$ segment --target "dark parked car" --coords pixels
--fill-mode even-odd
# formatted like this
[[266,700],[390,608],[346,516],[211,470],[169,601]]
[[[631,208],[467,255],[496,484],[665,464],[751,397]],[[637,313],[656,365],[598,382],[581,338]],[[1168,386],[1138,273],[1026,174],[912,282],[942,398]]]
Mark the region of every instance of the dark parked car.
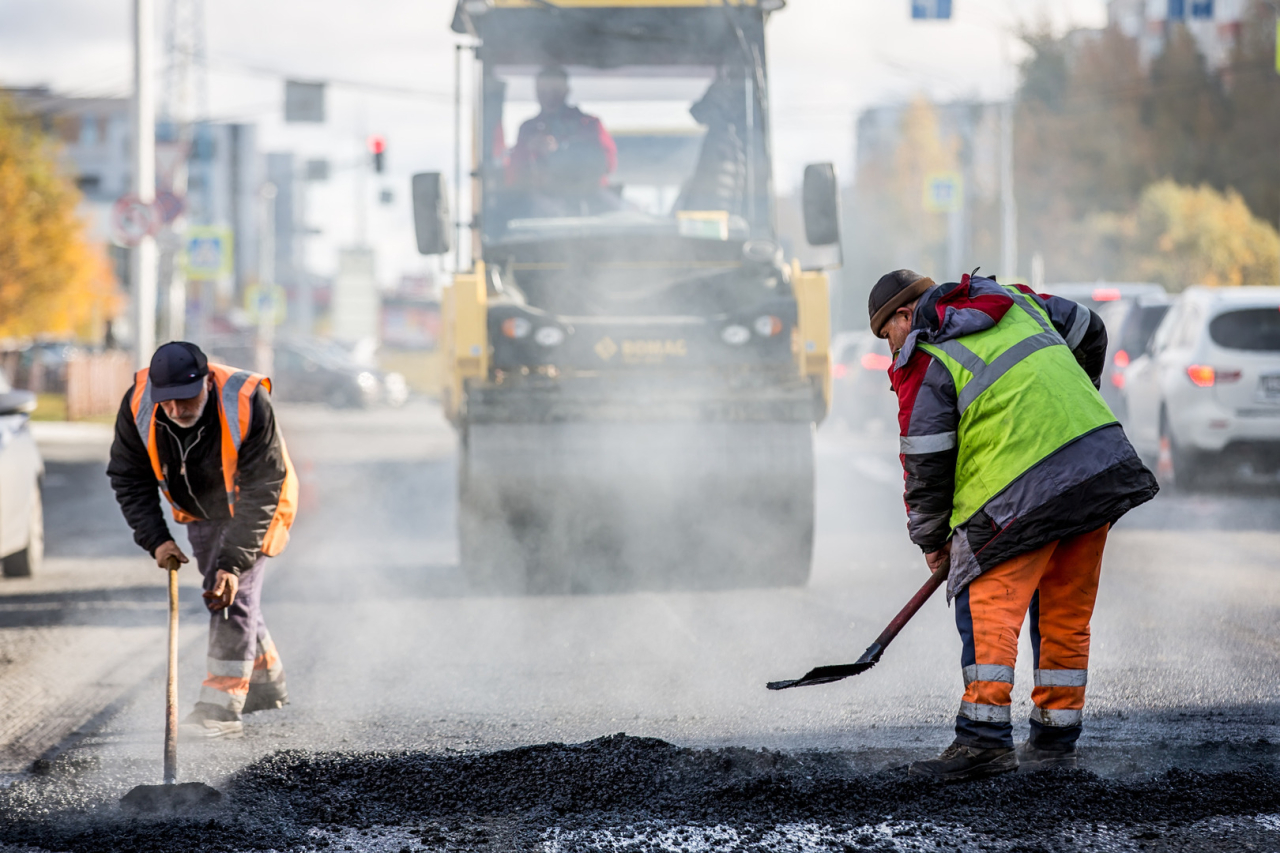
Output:
[[831,351],[833,379],[832,402],[832,416],[854,429],[863,429],[873,421],[879,420],[892,430],[897,416],[897,399],[890,387],[887,373],[891,360],[887,342],[876,337],[869,331],[841,333],[833,339]]
[[1161,285],[1156,283],[1134,282],[1113,282],[1100,281],[1092,283],[1066,283],[1048,284],[1043,287],[1043,293],[1070,299],[1080,303],[1098,313],[1103,306],[1118,302],[1131,301],[1141,296],[1168,296],[1167,290]]
[[1101,393],[1118,419],[1123,423],[1128,420],[1128,406],[1124,391],[1125,371],[1131,361],[1145,352],[1152,337],[1172,304],[1171,298],[1163,293],[1142,294],[1134,299],[1122,300],[1103,305],[1098,311],[1106,326],[1108,334],[1107,360],[1103,371]]
[[31,344],[18,352],[16,362],[13,366],[13,383],[16,387],[40,393],[48,392],[61,393],[66,392],[67,363],[83,351],[80,347],[64,341],[43,341]]
[[[384,374],[376,368],[359,364],[338,346],[329,342],[302,338],[285,338],[277,341],[273,349],[272,395],[275,400],[290,402],[322,402],[336,408],[363,408],[382,403],[401,405],[406,395],[404,380],[397,374]],[[255,349],[252,341],[241,338],[212,341],[206,348],[211,359],[239,367],[252,368],[255,363]]]

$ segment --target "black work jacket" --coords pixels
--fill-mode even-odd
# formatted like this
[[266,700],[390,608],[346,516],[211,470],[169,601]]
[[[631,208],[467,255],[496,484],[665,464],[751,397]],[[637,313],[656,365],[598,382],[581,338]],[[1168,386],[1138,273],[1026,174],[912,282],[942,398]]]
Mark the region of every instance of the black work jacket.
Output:
[[[238,495],[233,518],[228,506],[221,457],[221,410],[212,394],[198,423],[187,430],[177,425],[157,405],[155,414],[158,455],[174,502],[189,514],[203,520],[227,523],[215,568],[238,574],[252,567],[259,555],[264,537],[277,508],[286,474],[283,450],[268,392],[260,386],[253,394],[250,426],[239,450],[237,472]],[[163,513],[161,496],[147,450],[137,429],[130,404],[133,393],[132,387],[125,395],[118,414],[107,472],[118,502],[139,546],[153,555],[160,545],[172,538]]]

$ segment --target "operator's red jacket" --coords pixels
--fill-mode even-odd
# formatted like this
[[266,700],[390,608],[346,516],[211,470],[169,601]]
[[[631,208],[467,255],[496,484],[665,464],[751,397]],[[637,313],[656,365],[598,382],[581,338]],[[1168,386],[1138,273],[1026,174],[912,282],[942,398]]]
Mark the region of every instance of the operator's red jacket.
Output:
[[[507,184],[517,187],[541,189],[568,189],[607,186],[609,176],[617,169],[617,151],[616,144],[599,119],[567,105],[554,112],[543,111],[520,126],[516,143],[511,152],[507,170]],[[557,150],[547,155],[537,154],[532,147],[533,139],[548,135],[557,141]]]

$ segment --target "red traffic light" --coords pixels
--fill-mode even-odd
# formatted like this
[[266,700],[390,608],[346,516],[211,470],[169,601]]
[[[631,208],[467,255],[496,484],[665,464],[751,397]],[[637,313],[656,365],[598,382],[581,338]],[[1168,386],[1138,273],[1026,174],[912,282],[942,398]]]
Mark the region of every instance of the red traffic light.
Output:
[[386,142],[385,137],[378,135],[370,135],[367,140],[368,150],[374,154],[384,154],[386,147]]

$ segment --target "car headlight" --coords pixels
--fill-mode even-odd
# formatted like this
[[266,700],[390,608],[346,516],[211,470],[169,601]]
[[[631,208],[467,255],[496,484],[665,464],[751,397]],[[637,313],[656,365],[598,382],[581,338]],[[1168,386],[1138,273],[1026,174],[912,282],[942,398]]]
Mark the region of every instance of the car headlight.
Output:
[[377,379],[372,373],[366,372],[361,372],[356,378],[357,383],[361,389],[367,391],[377,387]]
[[722,340],[726,343],[733,346],[739,346],[744,344],[750,339],[751,335],[750,330],[743,325],[733,324],[723,328],[721,335]]
[[546,347],[552,347],[557,346],[564,342],[565,338],[565,333],[561,328],[554,326],[543,326],[538,328],[534,335],[534,340],[540,345]]

